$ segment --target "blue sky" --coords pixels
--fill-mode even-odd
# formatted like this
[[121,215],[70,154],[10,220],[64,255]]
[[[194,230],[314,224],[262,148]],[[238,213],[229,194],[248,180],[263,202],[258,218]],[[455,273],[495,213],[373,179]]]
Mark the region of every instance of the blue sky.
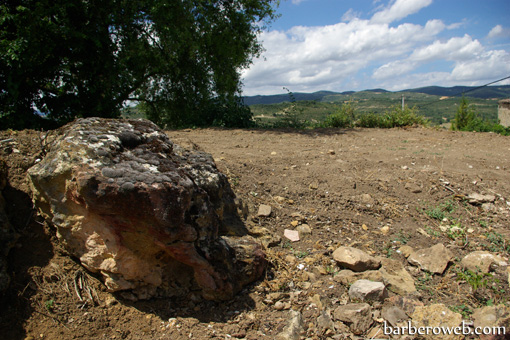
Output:
[[[285,93],[284,86],[294,92],[312,92],[321,90],[342,91],[381,88],[397,90],[427,86],[481,85],[510,75],[510,0],[282,0],[277,11],[281,15],[259,38],[266,51],[249,68],[243,71],[244,95],[270,94]],[[509,79],[498,84],[510,84]]]

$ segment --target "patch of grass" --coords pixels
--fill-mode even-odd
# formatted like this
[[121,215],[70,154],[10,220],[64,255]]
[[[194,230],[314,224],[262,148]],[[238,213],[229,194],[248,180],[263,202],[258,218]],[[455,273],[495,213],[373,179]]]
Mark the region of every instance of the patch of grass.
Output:
[[510,242],[509,242],[499,233],[493,231],[485,233],[486,239],[491,243],[485,246],[489,251],[496,252],[505,252],[509,254],[510,254]]
[[425,226],[425,231],[431,236],[435,237],[439,237],[441,235],[439,231],[435,230],[431,227],[429,226]]
[[449,306],[450,310],[451,310],[462,315],[464,319],[469,319],[470,315],[473,313],[472,309],[468,306],[464,304],[460,305],[454,306]]
[[56,302],[52,299],[45,301],[45,308],[50,312],[52,312],[54,307],[54,302]]
[[304,258],[309,255],[309,252],[305,251],[294,251],[294,256],[295,256],[300,259],[303,258]]
[[479,289],[484,288],[488,285],[490,280],[494,276],[490,273],[475,272],[468,269],[462,270],[457,270],[457,279],[458,281],[462,280],[467,282],[471,287],[474,293]]
[[448,200],[443,203],[435,207],[425,210],[425,214],[431,218],[437,220],[441,221],[446,218],[449,216],[447,215],[451,213],[455,210],[455,206],[453,201],[452,200]]
[[448,228],[448,229],[446,233],[448,238],[455,240],[459,238],[464,238],[466,234],[466,231],[464,227],[459,223],[452,225]]

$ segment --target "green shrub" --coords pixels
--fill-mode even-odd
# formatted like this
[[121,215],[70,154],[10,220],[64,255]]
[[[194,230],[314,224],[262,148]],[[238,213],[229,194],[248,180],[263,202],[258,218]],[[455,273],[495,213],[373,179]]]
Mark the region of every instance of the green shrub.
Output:
[[341,109],[334,113],[328,116],[324,122],[324,126],[326,127],[345,128],[354,126],[355,112],[355,108],[350,101],[342,105]]
[[367,113],[362,115],[357,119],[356,126],[368,128],[372,128],[379,127],[381,123],[381,116],[374,113]]

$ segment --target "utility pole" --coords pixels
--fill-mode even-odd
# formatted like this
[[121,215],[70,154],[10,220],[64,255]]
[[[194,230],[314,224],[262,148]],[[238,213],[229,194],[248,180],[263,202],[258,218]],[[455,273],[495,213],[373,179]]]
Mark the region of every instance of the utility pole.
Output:
[[404,94],[402,94],[402,111],[404,111],[405,101]]

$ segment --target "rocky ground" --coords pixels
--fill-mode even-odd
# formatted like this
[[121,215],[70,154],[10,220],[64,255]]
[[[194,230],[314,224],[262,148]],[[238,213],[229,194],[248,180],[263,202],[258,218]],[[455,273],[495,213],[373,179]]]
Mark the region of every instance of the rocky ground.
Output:
[[[219,169],[227,175],[246,215],[246,225],[265,245],[271,265],[264,278],[245,289],[230,302],[208,302],[195,293],[182,300],[160,299],[132,302],[106,292],[103,284],[71,258],[57,242],[54,229],[33,213],[25,177],[26,170],[44,156],[46,134],[34,131],[0,132],[0,156],[9,166],[8,186],[3,191],[7,214],[20,239],[9,254],[7,271],[11,277],[10,287],[1,298],[0,332],[8,339],[341,339],[385,338],[383,325],[405,325],[409,319],[417,326],[459,326],[463,320],[474,326],[506,325],[509,330],[510,182],[510,138],[488,133],[471,133],[419,128],[381,130],[377,129],[276,131],[206,129],[167,132],[171,139],[186,148],[202,150],[212,154]],[[432,338],[463,338],[437,335]]]

